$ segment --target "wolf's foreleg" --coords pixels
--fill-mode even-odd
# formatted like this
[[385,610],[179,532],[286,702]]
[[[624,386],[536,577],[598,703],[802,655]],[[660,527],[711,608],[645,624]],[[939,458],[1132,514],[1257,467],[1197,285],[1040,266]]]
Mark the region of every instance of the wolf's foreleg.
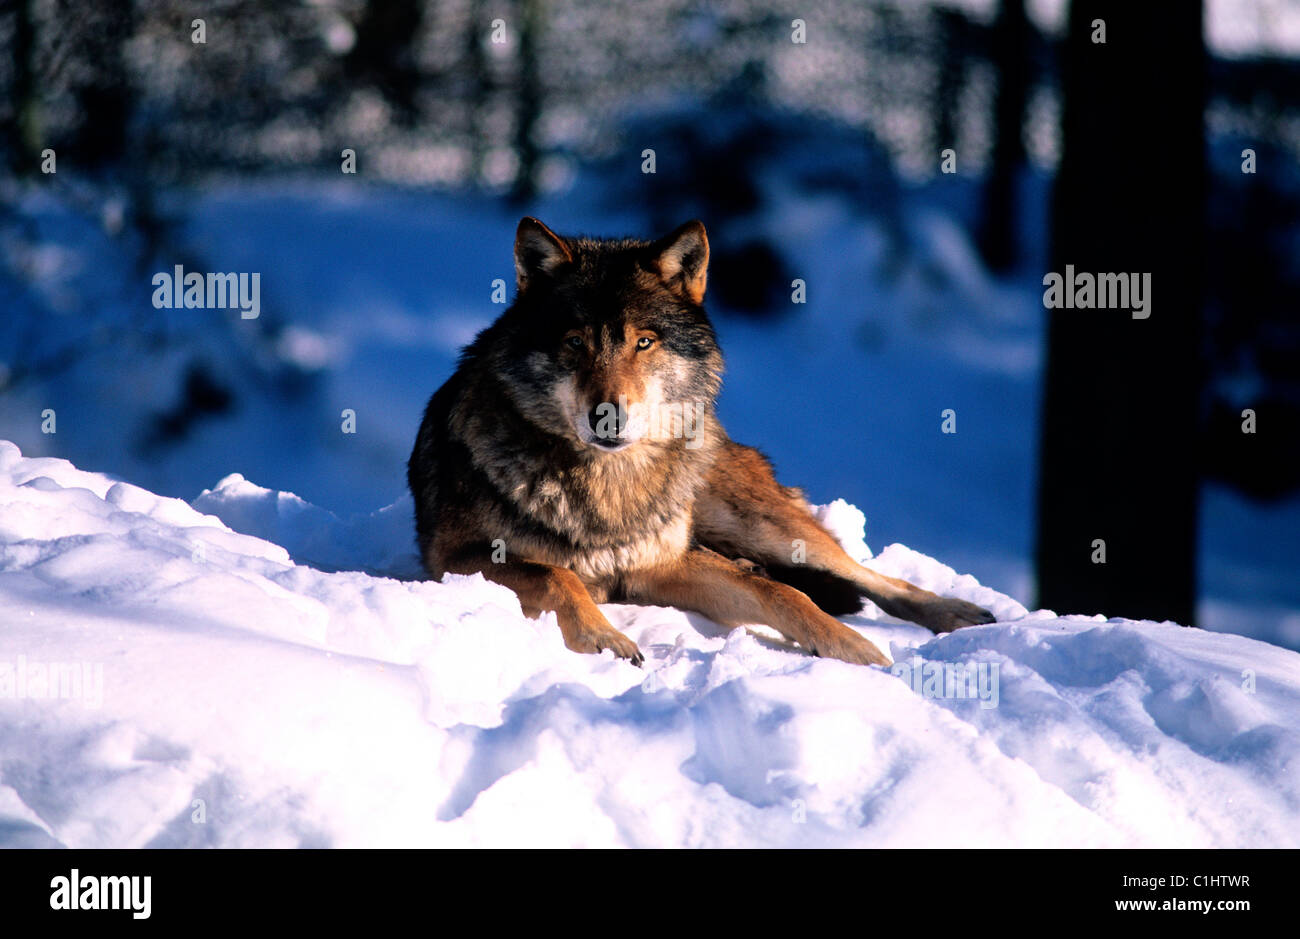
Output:
[[766,624],[815,654],[858,664],[888,665],[890,660],[871,642],[820,609],[803,593],[789,586],[744,569],[710,550],[694,549],[669,564],[627,573],[623,579],[628,598],[640,603],[679,607],[698,612],[723,625]]
[[535,561],[511,560],[495,563],[486,551],[470,551],[447,560],[446,571],[462,574],[480,573],[487,579],[507,587],[517,594],[525,614],[535,618],[543,611],[555,611],[566,646],[573,651],[593,654],[607,649],[639,666],[645,661],[639,649],[633,641],[613,627],[601,612],[578,576],[568,569]]

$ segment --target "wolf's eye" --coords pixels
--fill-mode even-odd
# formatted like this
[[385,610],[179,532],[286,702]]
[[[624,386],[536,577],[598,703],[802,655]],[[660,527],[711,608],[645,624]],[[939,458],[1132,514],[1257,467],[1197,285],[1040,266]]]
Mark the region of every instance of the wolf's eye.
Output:
[[655,340],[650,337],[640,337],[637,343],[637,348],[640,350],[644,350],[649,348],[654,344]]
[[584,345],[584,341],[581,335],[574,334],[566,337],[565,344],[569,349],[581,349]]

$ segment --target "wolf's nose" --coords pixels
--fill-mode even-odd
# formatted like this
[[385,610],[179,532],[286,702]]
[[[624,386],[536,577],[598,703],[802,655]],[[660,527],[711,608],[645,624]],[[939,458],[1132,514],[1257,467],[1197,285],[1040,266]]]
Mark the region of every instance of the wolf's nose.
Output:
[[610,402],[602,402],[591,409],[588,416],[589,424],[598,439],[612,441],[616,439],[626,424],[626,418],[621,412],[617,404]]

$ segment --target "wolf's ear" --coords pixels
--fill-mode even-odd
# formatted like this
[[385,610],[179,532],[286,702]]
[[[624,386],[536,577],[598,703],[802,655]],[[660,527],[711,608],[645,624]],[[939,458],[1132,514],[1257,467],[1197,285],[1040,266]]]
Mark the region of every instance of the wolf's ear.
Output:
[[550,275],[563,264],[572,262],[573,256],[565,241],[536,218],[524,217],[518,225],[514,250],[518,289],[522,292],[530,280],[538,275]]
[[663,282],[680,289],[696,304],[702,302],[706,287],[709,245],[704,225],[699,220],[691,220],[651,245],[651,252]]

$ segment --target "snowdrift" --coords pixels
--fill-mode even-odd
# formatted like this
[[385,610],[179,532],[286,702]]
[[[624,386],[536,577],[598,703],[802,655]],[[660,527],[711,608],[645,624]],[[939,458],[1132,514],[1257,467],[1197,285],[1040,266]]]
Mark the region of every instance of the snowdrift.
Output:
[[[350,520],[231,475],[187,505],[57,459],[30,459],[0,441],[0,846],[1298,846],[1300,839],[1300,655],[1251,639],[1157,623],[1027,612],[1016,601],[899,544],[884,549],[871,562],[879,570],[983,604],[1003,621],[939,638],[870,607],[845,621],[893,654],[895,669],[864,668],[809,657],[764,628],[728,630],[678,610],[608,605],[603,610],[648,656],[644,670],[612,658],[569,654],[552,619],[527,620],[513,594],[476,576],[419,581],[408,502]],[[867,557],[862,515],[843,502],[818,510],[854,554]],[[978,694],[958,695],[943,675],[965,670]]]

